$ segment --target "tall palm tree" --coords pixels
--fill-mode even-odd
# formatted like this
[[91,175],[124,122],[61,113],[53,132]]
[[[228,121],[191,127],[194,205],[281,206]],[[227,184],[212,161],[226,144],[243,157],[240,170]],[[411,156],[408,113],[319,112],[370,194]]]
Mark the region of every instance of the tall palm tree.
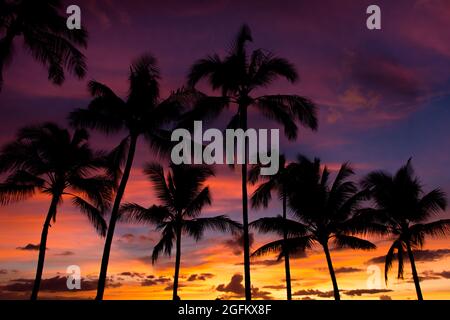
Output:
[[281,252],[279,259],[285,254],[284,250],[291,252],[297,252],[310,248],[314,244],[318,244],[323,248],[333,286],[335,300],[340,300],[339,290],[332,262],[330,251],[330,240],[336,248],[347,248],[367,250],[374,249],[375,245],[369,241],[356,237],[355,234],[367,232],[367,228],[358,217],[358,210],[367,196],[366,191],[358,192],[356,185],[347,179],[355,173],[347,162],[342,164],[333,182],[329,182],[330,173],[326,166],[322,170],[319,158],[312,161],[300,155],[298,162],[289,164],[290,181],[287,188],[288,204],[296,219],[285,219],[281,216],[264,218],[253,221],[252,226],[262,232],[275,232],[281,235],[287,234],[287,240],[281,239],[264,245],[255,251],[252,255],[257,256],[273,252]]
[[112,158],[117,166],[124,165],[111,213],[107,236],[105,241],[96,299],[102,301],[106,281],[108,265],[111,247],[120,206],[130,174],[139,137],[143,136],[151,148],[158,154],[168,150],[170,145],[170,134],[164,127],[176,118],[181,110],[179,103],[175,99],[175,94],[164,100],[160,99],[159,86],[160,74],[156,59],[148,53],[138,58],[130,67],[129,84],[129,91],[127,99],[123,100],[104,84],[94,81],[89,82],[89,91],[94,98],[90,103],[87,109],[78,109],[70,114],[70,121],[73,126],[100,130],[107,134],[125,131],[126,135],[117,147],[113,153],[116,157]]
[[[271,192],[276,191],[282,203],[282,217],[285,221],[287,218],[287,190],[290,177],[289,172],[284,155],[280,155],[279,164],[279,171],[274,175],[270,176],[264,175],[260,175],[261,165],[254,165],[250,170],[248,179],[250,183],[254,184],[261,180],[263,181],[254,192],[251,197],[252,206],[255,210],[261,207],[267,208],[271,198]],[[287,297],[287,300],[292,300],[290,266],[289,253],[286,247],[284,249],[285,273]],[[283,240],[286,241],[288,236],[287,231],[289,230],[284,230],[283,235]]]
[[450,233],[450,219],[439,220],[430,222],[430,218],[445,210],[447,205],[446,195],[441,189],[437,188],[426,194],[419,180],[415,175],[410,160],[393,175],[383,171],[370,172],[362,181],[362,186],[368,188],[375,205],[373,209],[366,209],[366,214],[371,215],[374,222],[379,223],[385,228],[386,232],[395,238],[386,256],[385,265],[385,280],[388,281],[388,273],[391,268],[395,253],[397,250],[398,272],[398,278],[403,278],[403,259],[406,254],[409,259],[418,300],[423,300],[418,274],[415,264],[413,249],[419,249],[423,247],[426,236],[440,238]]
[[157,229],[162,232],[162,237],[154,248],[152,256],[152,263],[156,262],[161,253],[171,256],[172,249],[174,240],[176,244],[175,249],[176,253],[173,289],[173,300],[179,299],[177,295],[179,274],[181,259],[181,239],[183,234],[193,237],[197,242],[201,239],[206,229],[210,229],[225,232],[230,231],[235,232],[241,230],[241,225],[222,215],[214,217],[200,218],[199,216],[204,206],[211,204],[211,195],[208,187],[204,185],[205,180],[214,174],[208,166],[171,165],[166,178],[163,168],[158,164],[150,164],[146,167],[145,172],[153,183],[156,190],[157,197],[163,205],[156,205],[146,208],[134,203],[125,204],[121,209],[123,217],[129,221],[134,221],[155,224]]
[[[258,49],[249,54],[246,47],[248,41],[252,41],[251,31],[247,25],[243,25],[237,35],[231,48],[226,56],[222,59],[216,54],[209,56],[194,63],[190,70],[188,77],[189,86],[194,87],[201,79],[207,79],[213,90],[221,89],[221,96],[205,96],[199,98],[195,108],[186,115],[186,119],[205,119],[218,116],[221,112],[232,104],[238,108],[227,127],[239,128],[246,131],[248,126],[248,107],[254,107],[267,117],[274,120],[283,126],[285,134],[289,139],[294,140],[297,136],[298,129],[296,121],[309,128],[315,130],[317,126],[316,107],[312,101],[297,95],[269,95],[257,96],[251,95],[254,91],[268,86],[279,77],[284,78],[293,83],[299,78],[295,66],[285,59],[280,58],[265,50]],[[244,254],[244,276],[246,300],[251,300],[250,262],[250,251],[248,227],[247,161],[248,154],[245,148],[244,153],[245,161],[241,168],[242,182],[242,197]]]
[[21,36],[25,47],[35,59],[47,68],[49,80],[56,84],[62,84],[65,78],[65,69],[79,78],[84,78],[87,68],[84,56],[77,47],[87,47],[87,32],[83,29],[69,30],[66,25],[66,17],[61,14],[62,4],[61,0],[43,0],[39,1],[31,0],[10,1],[6,0],[0,0],[0,34],[4,36],[0,38],[0,92],[2,87],[3,71],[4,66],[11,61],[14,48],[14,40]]
[[88,133],[84,130],[76,130],[71,137],[68,130],[60,128],[56,124],[48,123],[40,126],[22,128],[17,135],[17,140],[4,146],[0,153],[0,174],[8,174],[5,181],[0,184],[0,204],[5,205],[11,202],[25,199],[32,196],[37,192],[41,192],[51,197],[51,203],[43,226],[39,248],[39,255],[36,273],[31,299],[36,300],[38,295],[44,264],[47,242],[48,231],[52,221],[55,222],[58,207],[66,196],[70,198],[74,206],[87,216],[94,227],[102,237],[106,234],[106,223],[102,217],[103,213],[107,208],[110,200],[113,183],[97,172],[102,166],[103,161],[92,150],[88,144]]

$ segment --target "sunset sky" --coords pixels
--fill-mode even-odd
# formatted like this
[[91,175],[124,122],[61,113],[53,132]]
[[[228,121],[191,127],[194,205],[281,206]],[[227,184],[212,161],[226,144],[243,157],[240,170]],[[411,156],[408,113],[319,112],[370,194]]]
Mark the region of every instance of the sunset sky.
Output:
[[[47,79],[46,70],[29,56],[17,38],[13,63],[6,70],[4,87],[0,95],[0,145],[11,141],[19,127],[51,120],[66,125],[69,111],[88,105],[87,81],[93,79],[106,83],[125,98],[130,61],[148,51],[157,57],[162,73],[162,96],[185,84],[188,67],[196,60],[214,52],[225,53],[240,25],[245,22],[251,27],[254,41],[249,48],[264,48],[290,60],[299,70],[300,82],[292,84],[279,80],[264,92],[269,93],[292,93],[309,97],[319,105],[319,130],[314,133],[301,128],[297,141],[291,143],[281,136],[281,149],[291,161],[298,153],[320,158],[334,173],[345,160],[352,163],[359,179],[370,171],[380,169],[394,172],[411,157],[415,169],[427,192],[439,186],[450,196],[450,0],[421,0],[375,1],[355,0],[333,1],[234,1],[230,0],[158,1],[72,0],[68,4],[78,4],[82,11],[82,24],[89,32],[89,43],[87,51],[88,75],[81,81],[68,76],[62,87],[52,85]],[[40,298],[94,298],[104,240],[99,238],[84,216],[79,214],[67,201],[59,210],[57,220],[50,229]],[[108,272],[110,279],[104,299],[170,299],[174,258],[163,257],[152,267],[150,256],[159,236],[150,226],[122,224],[116,230]],[[199,243],[183,238],[179,296],[183,299],[243,298],[243,260],[240,241],[228,234],[209,233]],[[32,199],[0,208],[0,299],[28,298],[36,267],[40,234],[50,200],[45,195],[37,195]],[[331,253],[343,299],[417,299],[408,262],[405,266],[405,280],[396,280],[396,263],[386,286],[384,282],[384,256],[389,247],[389,239],[374,238],[378,248],[373,251],[333,250]],[[428,240],[416,258],[424,299],[450,299],[450,238],[440,240]],[[294,299],[333,299],[332,287],[323,252],[318,247],[291,261]],[[240,175],[225,166],[217,166],[216,176],[208,181],[214,202],[203,211],[205,216],[225,214],[238,221],[242,220]],[[285,299],[284,264],[271,256],[252,260],[252,281],[254,298]],[[156,203],[151,184],[142,173],[142,166],[153,158],[145,143],[141,141],[124,200],[148,206]],[[366,7],[376,2],[382,9],[382,30],[372,32],[366,28]],[[66,269],[70,265],[80,265],[83,279],[82,290],[69,292],[65,286]],[[108,149],[118,144],[122,135],[107,136],[93,132],[91,145],[98,149]],[[368,290],[366,282],[368,278],[367,267],[374,264],[380,267],[383,286],[378,290]],[[281,204],[274,199],[267,210],[250,211],[250,221],[263,216],[273,216],[281,213]],[[275,126],[257,114],[249,113],[249,127],[266,128]],[[253,250],[275,237],[253,233]],[[230,114],[225,113],[211,125],[222,129]],[[450,218],[449,211],[436,218]]]

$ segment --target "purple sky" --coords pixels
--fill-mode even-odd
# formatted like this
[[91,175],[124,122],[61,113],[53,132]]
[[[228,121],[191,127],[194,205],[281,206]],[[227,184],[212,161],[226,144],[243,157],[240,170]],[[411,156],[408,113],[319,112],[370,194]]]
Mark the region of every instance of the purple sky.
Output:
[[[254,41],[249,48],[264,48],[290,60],[298,69],[301,81],[293,85],[280,80],[264,92],[271,93],[292,93],[308,96],[320,106],[319,130],[315,134],[301,128],[297,142],[288,142],[282,138],[282,148],[291,160],[300,152],[311,157],[317,156],[332,167],[348,159],[354,164],[359,177],[371,170],[382,169],[394,172],[412,156],[414,167],[428,190],[440,186],[450,195],[450,30],[450,1],[442,0],[354,1],[233,1],[229,0],[207,1],[124,1],[102,0],[80,1],[74,0],[67,4],[78,4],[82,11],[82,23],[89,31],[89,46],[86,52],[89,70],[86,79],[79,81],[68,76],[63,86],[57,87],[47,81],[46,71],[23,50],[21,43],[17,40],[14,60],[4,74],[5,84],[0,96],[0,144],[11,140],[17,129],[25,125],[51,120],[63,122],[72,108],[86,106],[89,100],[85,81],[93,79],[106,83],[122,96],[126,95],[128,67],[132,59],[147,51],[157,57],[162,73],[163,96],[184,84],[189,66],[196,60],[214,52],[224,54],[241,24],[246,22],[251,27]],[[382,30],[372,32],[366,28],[366,7],[375,2],[382,9]],[[95,147],[108,148],[118,143],[118,139],[95,134]],[[137,170],[150,158],[143,144],[136,163]],[[270,125],[258,115],[251,113],[250,125],[257,127]],[[220,177],[235,176],[227,169],[220,169]],[[237,218],[241,214],[230,209],[227,213]],[[216,124],[226,123],[227,113]]]

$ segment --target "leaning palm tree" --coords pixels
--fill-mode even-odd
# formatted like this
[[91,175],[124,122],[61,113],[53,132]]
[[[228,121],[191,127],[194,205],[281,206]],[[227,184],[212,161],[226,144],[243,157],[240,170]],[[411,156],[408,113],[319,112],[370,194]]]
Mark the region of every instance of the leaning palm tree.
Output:
[[370,215],[375,223],[379,223],[385,228],[386,232],[395,238],[386,256],[385,263],[385,280],[388,281],[388,273],[391,268],[395,253],[398,261],[398,278],[403,278],[404,265],[403,258],[406,254],[409,259],[418,300],[423,300],[418,274],[415,264],[413,249],[419,249],[423,247],[426,236],[439,238],[448,235],[450,231],[450,219],[446,219],[429,222],[430,218],[445,210],[447,205],[446,195],[441,189],[437,188],[426,194],[421,183],[414,173],[410,159],[407,164],[400,168],[394,176],[384,171],[376,171],[368,174],[362,181],[362,186],[369,190],[376,208],[365,210],[367,215]]
[[78,47],[87,47],[87,32],[83,29],[69,30],[66,25],[66,17],[60,13],[63,8],[61,0],[43,0],[39,1],[31,0],[10,1],[6,0],[0,0],[0,34],[4,36],[0,38],[0,92],[2,87],[2,80],[3,68],[11,61],[14,50],[14,42],[17,38],[21,37],[28,52],[39,62],[47,68],[49,80],[56,84],[62,84],[65,78],[65,69],[79,78],[84,78],[87,69],[85,59]]
[[32,196],[38,191],[51,197],[50,206],[43,226],[39,248],[39,255],[34,285],[32,290],[31,299],[36,300],[38,295],[44,264],[47,242],[48,231],[52,221],[55,222],[58,207],[66,197],[71,199],[73,204],[83,213],[87,216],[99,234],[104,237],[106,230],[106,224],[102,216],[111,198],[113,184],[110,180],[99,174],[98,170],[102,169],[103,160],[99,158],[97,154],[92,151],[88,144],[88,133],[84,130],[76,130],[71,137],[68,130],[60,128],[56,124],[49,123],[39,126],[27,127],[19,131],[15,142],[10,143],[3,147],[0,153],[0,173],[8,175],[4,182],[0,184],[0,204],[5,205],[11,202],[23,200]]
[[[267,117],[274,120],[283,126],[285,134],[289,139],[294,140],[297,136],[298,128],[296,122],[314,130],[317,128],[316,106],[309,99],[296,95],[265,95],[255,97],[252,93],[257,90],[268,86],[279,77],[284,78],[293,83],[299,78],[295,66],[285,59],[280,58],[265,50],[258,49],[249,54],[246,47],[246,43],[253,40],[248,26],[244,25],[239,31],[229,52],[223,59],[216,54],[207,57],[198,61],[191,67],[188,77],[188,84],[193,88],[201,79],[207,79],[213,90],[221,89],[221,96],[214,96],[200,95],[195,108],[186,115],[186,119],[205,119],[218,116],[224,110],[233,104],[238,108],[227,127],[238,128],[246,131],[248,126],[248,107],[254,107]],[[245,161],[241,168],[242,182],[242,198],[244,253],[244,270],[245,296],[247,300],[251,300],[250,261],[250,248],[248,228],[247,162],[248,156],[246,149],[237,151],[243,153]]]
[[170,165],[170,171],[165,178],[164,168],[157,164],[150,164],[146,167],[145,172],[153,183],[157,193],[157,197],[163,205],[156,205],[146,208],[134,203],[125,204],[122,208],[122,218],[127,220],[153,224],[162,232],[162,237],[154,248],[152,256],[152,263],[156,262],[161,253],[171,256],[172,249],[174,240],[176,244],[175,249],[176,253],[173,289],[173,300],[179,299],[177,294],[181,257],[181,239],[183,234],[193,237],[197,242],[201,239],[206,229],[210,229],[225,232],[229,231],[234,232],[241,230],[240,224],[231,220],[224,215],[204,218],[199,217],[204,206],[211,204],[211,195],[208,187],[204,185],[205,180],[214,174],[212,170],[206,166],[176,165]]
[[90,103],[87,109],[77,109],[69,115],[72,126],[99,130],[107,134],[125,131],[126,135],[112,153],[114,155],[111,159],[116,168],[120,168],[125,162],[123,171],[116,175],[119,181],[110,219],[107,236],[105,241],[96,299],[102,301],[106,281],[108,264],[112,242],[121,202],[130,174],[139,137],[143,136],[151,148],[158,154],[168,150],[170,146],[170,134],[164,127],[176,118],[180,111],[180,106],[176,99],[174,94],[162,101],[159,92],[159,83],[160,75],[156,60],[153,56],[146,54],[137,59],[130,67],[129,84],[129,91],[127,99],[123,100],[118,96],[106,85],[92,80],[88,86],[91,94],[94,98]]
[[[287,191],[288,183],[290,178],[289,171],[286,165],[286,160],[283,154],[281,155],[279,161],[279,170],[275,175],[269,176],[260,174],[261,168],[261,164],[254,165],[250,170],[248,179],[250,183],[254,184],[261,180],[263,181],[254,192],[251,197],[252,206],[255,210],[261,207],[267,208],[270,201],[272,192],[276,191],[282,203],[282,216],[285,221],[287,218]],[[287,300],[292,300],[291,286],[290,263],[288,248],[284,248],[285,273],[287,297]],[[283,235],[283,240],[286,241],[288,236],[287,231],[289,230],[284,230]]]
[[354,172],[348,163],[342,164],[332,184],[328,182],[330,173],[326,166],[322,170],[319,158],[312,161],[300,155],[298,163],[291,163],[288,170],[291,178],[287,186],[288,204],[292,211],[295,219],[285,219],[281,216],[262,218],[255,221],[250,225],[263,233],[274,232],[282,235],[287,234],[287,240],[283,239],[274,241],[264,245],[254,252],[253,257],[280,251],[279,260],[288,252],[300,252],[313,246],[313,244],[318,244],[323,248],[333,286],[335,300],[340,300],[339,290],[332,262],[330,251],[330,240],[338,248],[347,248],[367,250],[374,249],[375,245],[369,241],[359,238],[354,234],[367,232],[367,228],[358,217],[358,210],[367,196],[366,191],[358,192],[356,185],[348,179]]

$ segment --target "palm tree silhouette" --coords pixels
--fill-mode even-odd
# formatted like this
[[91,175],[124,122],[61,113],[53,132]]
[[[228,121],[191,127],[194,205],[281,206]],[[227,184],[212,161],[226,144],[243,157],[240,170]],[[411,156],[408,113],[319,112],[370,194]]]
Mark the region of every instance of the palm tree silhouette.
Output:
[[331,258],[329,245],[331,239],[336,248],[347,248],[368,250],[376,248],[374,244],[366,240],[357,237],[353,234],[367,232],[367,228],[357,217],[358,210],[363,200],[367,198],[366,191],[358,192],[356,185],[347,179],[355,173],[347,162],[342,164],[332,184],[328,183],[330,174],[326,166],[322,170],[319,158],[312,161],[300,155],[298,162],[289,164],[288,168],[290,179],[287,189],[288,203],[296,220],[286,219],[280,216],[274,217],[262,218],[252,222],[251,226],[262,232],[275,232],[281,235],[287,234],[287,240],[277,240],[264,245],[254,252],[252,256],[258,256],[273,252],[280,252],[279,259],[285,255],[285,249],[289,252],[297,252],[310,248],[316,243],[322,246],[325,254],[330,275],[332,281],[335,299],[340,300],[339,290]]
[[[284,155],[280,155],[279,164],[279,170],[274,176],[260,175],[261,165],[254,165],[250,170],[248,179],[250,183],[255,184],[260,180],[265,181],[260,184],[251,196],[252,208],[257,209],[261,207],[267,208],[271,198],[271,194],[274,190],[278,193],[278,197],[282,202],[282,216],[285,221],[287,218],[287,191],[288,183],[290,178],[289,171],[286,165],[286,160]],[[290,266],[289,253],[286,247],[284,248],[285,274],[286,282],[287,300],[292,300]],[[287,230],[284,230],[283,235],[283,240],[286,241],[288,236]]]
[[396,237],[387,253],[385,263],[385,280],[388,281],[388,273],[392,266],[395,251],[397,251],[398,271],[398,278],[403,278],[403,258],[406,253],[410,263],[418,300],[423,300],[418,274],[415,264],[413,249],[423,247],[426,236],[437,237],[443,237],[450,233],[450,219],[446,219],[429,222],[431,217],[445,210],[447,205],[446,195],[441,189],[437,188],[426,194],[421,183],[414,173],[410,158],[405,166],[400,168],[394,176],[384,171],[376,171],[368,174],[362,181],[362,186],[369,189],[371,197],[375,203],[375,208],[369,208],[365,210],[366,215],[371,216],[371,220],[375,223],[380,223],[380,229],[384,228],[386,233]]
[[[255,97],[250,94],[255,90],[266,87],[278,78],[282,77],[291,82],[295,82],[299,78],[296,69],[288,60],[274,56],[271,52],[259,48],[249,55],[246,46],[247,42],[252,41],[250,29],[247,25],[243,25],[237,35],[231,48],[226,57],[222,59],[216,54],[209,56],[194,63],[190,70],[188,77],[188,83],[192,88],[202,79],[207,79],[213,90],[220,89],[222,96],[208,96],[204,95],[199,98],[195,107],[186,114],[186,121],[215,117],[232,104],[237,105],[237,112],[232,118],[227,127],[232,128],[239,128],[246,131],[248,126],[248,107],[253,106],[265,116],[283,125],[285,134],[289,139],[294,140],[297,136],[298,129],[296,121],[309,128],[315,130],[317,126],[316,107],[312,101],[297,95],[266,95]],[[250,252],[248,226],[247,162],[248,156],[245,148],[244,152],[245,162],[241,167],[242,185],[243,234],[244,242],[244,271],[245,293],[246,300],[251,300],[250,261]]]
[[4,35],[0,40],[0,92],[2,88],[3,69],[12,59],[15,38],[22,36],[25,47],[35,59],[48,69],[48,79],[54,83],[60,85],[65,81],[65,69],[79,78],[84,78],[87,68],[84,56],[77,47],[87,47],[87,32],[83,29],[69,30],[66,25],[66,17],[60,14],[62,7],[62,2],[58,0],[44,0],[40,1],[30,0],[23,0],[19,1],[0,1],[0,31]]
[[84,130],[76,130],[71,137],[69,130],[63,129],[52,123],[47,123],[43,125],[23,128],[18,132],[16,141],[8,144],[3,147],[0,154],[0,174],[8,174],[5,181],[0,184],[0,204],[5,205],[11,202],[23,200],[34,195],[38,191],[51,196],[51,203],[43,226],[39,249],[39,255],[34,285],[32,290],[31,299],[36,300],[38,295],[44,264],[48,231],[52,221],[55,223],[58,205],[62,203],[64,197],[69,197],[77,208],[88,217],[90,221],[101,236],[105,235],[107,226],[102,216],[111,199],[113,183],[103,176],[95,172],[102,168],[104,162],[99,155],[93,152],[88,144],[88,133]]
[[125,164],[118,187],[112,210],[104,248],[96,298],[102,301],[105,287],[110,251],[121,202],[130,174],[136,150],[138,138],[142,135],[157,155],[168,151],[171,144],[169,131],[165,130],[166,125],[175,119],[182,109],[175,98],[176,93],[164,100],[160,100],[159,87],[160,72],[155,58],[149,54],[145,54],[140,57],[130,66],[129,85],[129,93],[126,101],[122,100],[107,85],[94,81],[89,82],[89,90],[94,98],[86,109],[78,109],[70,114],[70,121],[73,126],[100,130],[107,134],[126,130],[127,134],[113,153],[117,156],[114,158],[116,166],[121,166],[125,161]]
[[188,235],[198,241],[202,238],[206,229],[210,229],[225,232],[230,231],[235,232],[241,230],[241,225],[222,215],[214,217],[200,218],[199,216],[204,206],[211,204],[211,195],[208,187],[204,185],[205,180],[214,174],[211,168],[206,166],[176,165],[170,165],[170,171],[165,178],[164,168],[158,164],[150,164],[145,168],[145,172],[153,183],[159,200],[163,204],[146,208],[134,203],[129,203],[122,206],[122,219],[146,223],[155,224],[157,229],[162,232],[162,237],[154,248],[152,256],[152,263],[156,262],[161,252],[170,256],[174,240],[176,244],[176,254],[173,290],[173,300],[179,299],[177,295],[179,274],[181,259],[181,242],[182,234]]

